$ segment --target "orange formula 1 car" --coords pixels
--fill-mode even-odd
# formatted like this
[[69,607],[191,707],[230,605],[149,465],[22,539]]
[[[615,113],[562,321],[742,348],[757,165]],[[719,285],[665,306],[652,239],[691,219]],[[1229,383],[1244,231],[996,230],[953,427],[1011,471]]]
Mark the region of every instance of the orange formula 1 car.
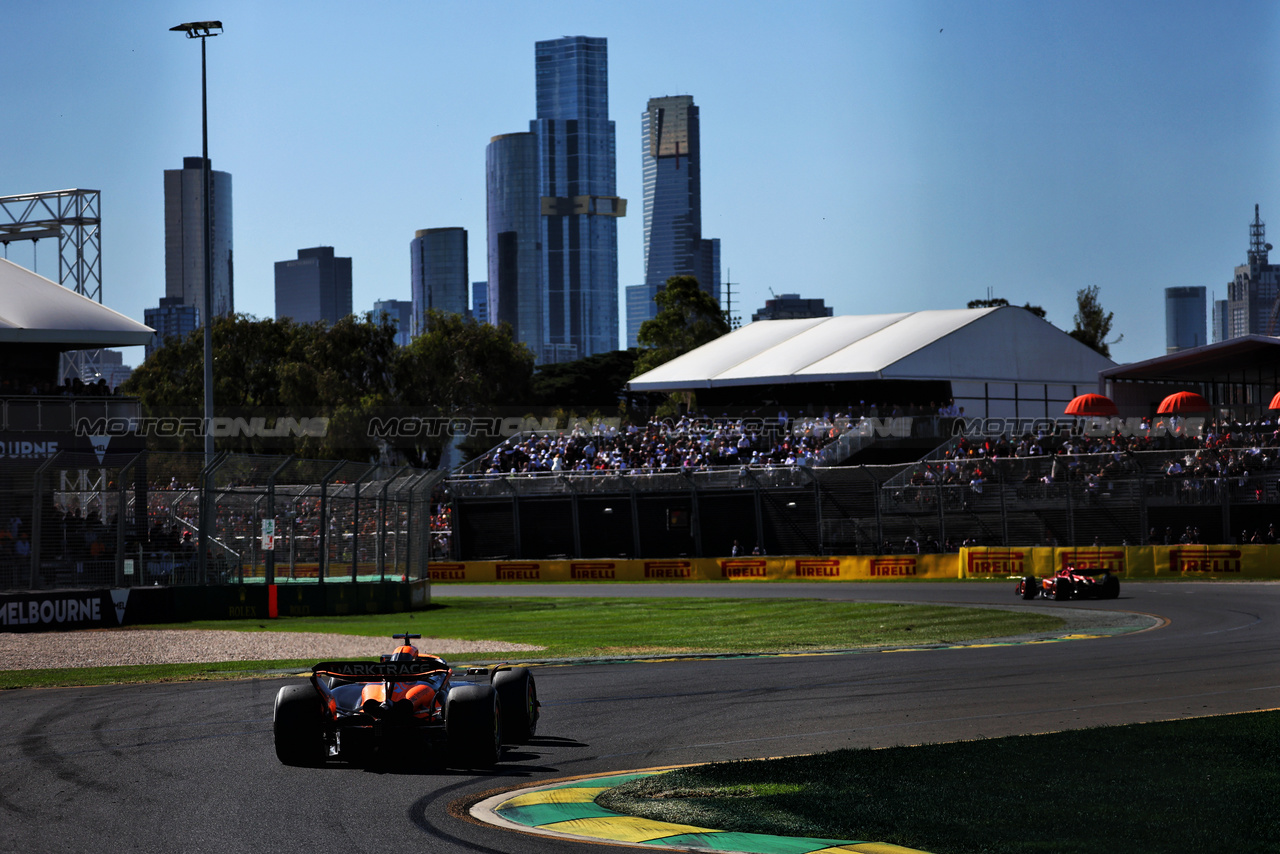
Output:
[[1030,575],[1019,580],[1015,588],[1016,595],[1023,599],[1033,599],[1040,595],[1047,599],[1063,600],[1077,598],[1109,599],[1119,597],[1120,581],[1108,571],[1100,569],[1079,569],[1069,566],[1042,580]]
[[540,711],[534,679],[529,670],[521,667],[471,668],[457,673],[440,657],[422,654],[410,642],[422,636],[408,633],[392,636],[404,643],[378,661],[329,661],[313,666],[309,684],[281,687],[275,701],[273,727],[276,755],[287,765],[318,765],[330,759],[361,761],[398,760],[417,755],[437,754],[456,767],[487,767],[497,762],[503,743],[524,743],[534,735]]

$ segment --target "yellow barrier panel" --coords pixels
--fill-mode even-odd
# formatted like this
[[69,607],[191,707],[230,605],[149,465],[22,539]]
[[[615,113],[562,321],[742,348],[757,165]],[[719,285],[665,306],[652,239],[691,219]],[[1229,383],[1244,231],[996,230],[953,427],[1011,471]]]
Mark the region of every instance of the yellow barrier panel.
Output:
[[1154,574],[1158,577],[1210,578],[1280,578],[1280,545],[1183,545],[1154,547]]
[[1030,575],[1047,576],[1053,572],[1052,549],[1025,547],[968,547],[960,549],[958,572],[959,578],[1005,578]]
[[956,578],[958,556],[954,554],[898,556],[834,556],[830,557],[754,556],[735,558],[682,558],[651,560],[558,560],[435,562],[429,563],[429,578],[434,583],[484,582],[707,581],[755,582],[764,581],[822,581],[893,580],[907,578]]
[[955,554],[860,556],[753,556],[734,558],[706,558],[433,562],[429,564],[429,579],[436,583],[520,582],[701,581],[755,582],[768,581],[857,581],[974,578],[1003,579],[1025,576],[1046,577],[1066,567],[1106,570],[1123,578],[1144,577],[1221,578],[1280,578],[1280,546],[1247,545],[1243,546],[1170,546],[1098,547],[968,547]]

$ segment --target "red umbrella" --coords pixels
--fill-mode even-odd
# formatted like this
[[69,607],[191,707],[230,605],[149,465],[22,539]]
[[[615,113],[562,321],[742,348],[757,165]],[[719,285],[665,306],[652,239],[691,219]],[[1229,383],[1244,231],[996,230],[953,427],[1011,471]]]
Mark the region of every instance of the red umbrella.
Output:
[[1065,410],[1064,414],[1078,416],[1115,416],[1119,414],[1116,404],[1109,398],[1103,395],[1094,393],[1088,393],[1076,397],[1070,401]]
[[1179,414],[1193,412],[1208,412],[1211,407],[1204,397],[1193,392],[1181,391],[1166,397],[1158,407],[1157,414]]
[[1272,399],[1269,405],[1268,409],[1280,409],[1280,392],[1278,392]]

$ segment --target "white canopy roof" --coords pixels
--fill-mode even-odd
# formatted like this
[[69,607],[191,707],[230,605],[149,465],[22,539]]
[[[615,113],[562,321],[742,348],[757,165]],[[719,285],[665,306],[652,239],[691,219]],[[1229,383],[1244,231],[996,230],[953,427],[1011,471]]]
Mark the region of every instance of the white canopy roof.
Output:
[[0,344],[20,343],[64,345],[65,349],[145,345],[155,333],[152,329],[90,299],[5,259],[0,259]]
[[937,380],[962,379],[1052,383],[1095,384],[1099,372],[1116,364],[1022,307],[1005,306],[996,308],[922,311],[893,314],[758,321],[734,331],[631,380],[627,387],[634,391],[664,391],[731,386],[869,380]]

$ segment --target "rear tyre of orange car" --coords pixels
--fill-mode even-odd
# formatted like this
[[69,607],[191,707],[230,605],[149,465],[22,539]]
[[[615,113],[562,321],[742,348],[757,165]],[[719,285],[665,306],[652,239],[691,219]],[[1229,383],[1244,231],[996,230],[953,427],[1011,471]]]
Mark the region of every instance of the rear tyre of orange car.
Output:
[[498,761],[502,742],[502,720],[497,692],[491,684],[463,684],[450,689],[445,706],[445,720],[448,745],[454,764],[466,768],[489,768]]
[[1052,598],[1056,600],[1066,600],[1072,598],[1073,590],[1073,585],[1071,581],[1065,578],[1058,578],[1054,585]]
[[539,705],[534,677],[527,668],[517,667],[498,671],[493,677],[492,684],[498,696],[503,727],[503,739],[506,744],[525,744],[535,735],[539,714]]
[[319,697],[314,687],[308,684],[284,686],[276,695],[273,718],[273,730],[276,755],[283,764],[295,766],[314,766],[322,763],[326,757],[327,750],[324,738],[324,711]]

